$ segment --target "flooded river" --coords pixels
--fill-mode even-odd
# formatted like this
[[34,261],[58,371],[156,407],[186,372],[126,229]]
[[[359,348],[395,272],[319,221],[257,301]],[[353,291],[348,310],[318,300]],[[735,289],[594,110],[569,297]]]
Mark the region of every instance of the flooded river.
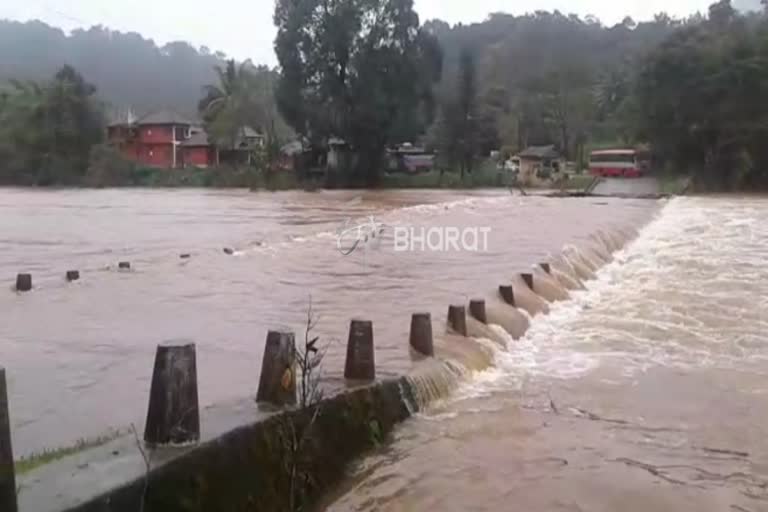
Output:
[[[285,326],[301,333],[310,300],[319,320],[316,333],[331,346],[324,364],[327,382],[341,382],[349,319],[364,318],[374,322],[378,376],[383,378],[412,368],[407,334],[412,312],[431,311],[435,329],[442,329],[448,304],[489,297],[515,273],[561,253],[565,246],[588,252],[597,231],[618,232],[638,227],[640,235],[568,300],[552,304],[550,315],[536,315],[525,338],[493,349],[493,367],[467,374],[457,390],[397,429],[392,443],[359,462],[350,478],[325,504],[332,511],[417,510],[561,510],[768,510],[768,329],[768,271],[763,263],[768,250],[768,200],[753,198],[680,198],[668,201],[511,196],[508,191],[425,191],[252,193],[236,191],[50,191],[0,190],[0,268],[7,285],[0,293],[0,363],[8,372],[14,446],[17,456],[143,421],[156,343],[184,337],[196,341],[202,406],[255,394],[266,330]],[[401,227],[488,230],[487,248],[396,251],[392,232]],[[384,231],[377,244],[338,247],[338,231],[372,223]],[[32,272],[36,289],[23,295],[11,291],[16,272]],[[82,280],[67,284],[63,273],[80,269]],[[117,271],[118,261],[131,261],[131,271]]]
[[[599,227],[642,224],[659,208],[653,201],[571,200],[511,196],[507,190],[475,193],[435,191],[249,193],[245,191],[123,190],[32,191],[0,189],[0,268],[7,286],[0,294],[0,365],[7,367],[15,448],[18,455],[102,434],[111,427],[143,424],[156,343],[171,339],[192,338],[197,344],[201,403],[205,405],[255,394],[267,329],[286,327],[302,332],[310,297],[319,321],[316,334],[332,344],[325,365],[326,379],[339,380],[343,371],[347,331],[352,317],[368,318],[374,322],[378,376],[396,375],[412,367],[407,342],[411,313],[430,310],[436,324],[444,320],[448,304],[491,293],[510,276],[567,244],[585,242]],[[486,251],[394,252],[391,233],[394,226],[491,227]],[[385,225],[385,239],[378,249],[362,247],[345,257],[339,250],[336,233],[344,226],[371,221]],[[25,295],[10,291],[17,272],[32,272],[36,289]],[[63,276],[68,269],[79,269],[82,280],[67,285]],[[118,272],[117,263],[126,259],[132,263],[131,272]],[[235,255],[224,254],[224,247],[235,249]]]
[[326,509],[334,511],[486,510],[589,511],[768,511],[768,320],[768,200],[720,198],[675,198],[584,290],[553,306],[550,316],[535,318],[525,338],[496,353],[495,368],[476,374],[453,395],[425,411],[396,431],[394,443],[362,461]]

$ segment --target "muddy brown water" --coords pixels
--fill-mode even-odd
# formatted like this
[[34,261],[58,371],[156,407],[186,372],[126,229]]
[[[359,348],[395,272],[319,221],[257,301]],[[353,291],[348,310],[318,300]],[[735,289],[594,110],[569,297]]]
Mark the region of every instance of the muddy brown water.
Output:
[[[551,314],[536,316],[526,337],[503,348],[494,344],[492,368],[477,372],[461,353],[467,372],[457,391],[399,427],[391,444],[361,461],[325,506],[330,510],[507,510],[514,504],[525,510],[766,510],[768,466],[765,444],[768,407],[766,318],[768,290],[763,262],[768,246],[768,201],[756,198],[683,198],[670,201],[520,197],[501,191],[454,192],[432,191],[250,193],[242,191],[36,191],[0,190],[0,266],[8,286],[0,294],[0,364],[7,367],[15,448],[19,455],[143,421],[156,343],[182,337],[196,341],[202,406],[255,394],[266,331],[280,326],[302,331],[310,296],[319,321],[316,334],[332,344],[324,365],[326,381],[340,383],[350,318],[373,320],[379,377],[403,373],[414,365],[406,345],[411,312],[431,311],[436,332],[442,330],[448,304],[490,297],[514,274],[571,246],[594,260],[595,232],[642,228],[639,236],[568,300],[551,305]],[[395,252],[392,234],[396,227],[490,228],[487,250]],[[346,257],[339,252],[337,231],[370,220],[385,228],[379,247],[363,244]],[[36,289],[23,295],[10,290],[17,271],[32,272]],[[66,284],[64,272],[78,268],[82,280]],[[131,272],[119,272],[116,265],[131,260]]]
[[662,207],[657,216],[583,291],[552,307],[551,315],[534,319],[526,337],[497,352],[495,367],[475,374],[454,395],[433,406],[397,430],[392,443],[359,463],[346,483],[328,500],[327,511],[496,510],[577,511],[768,511],[768,270],[764,264],[768,248],[768,200],[759,198],[677,198]]

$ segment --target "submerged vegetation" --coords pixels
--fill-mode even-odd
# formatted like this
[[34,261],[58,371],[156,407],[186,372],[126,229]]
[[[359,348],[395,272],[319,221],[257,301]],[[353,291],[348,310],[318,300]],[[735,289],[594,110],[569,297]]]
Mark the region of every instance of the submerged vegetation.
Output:
[[21,458],[15,462],[15,469],[17,474],[20,475],[30,472],[41,467],[77,453],[106,444],[116,439],[121,436],[123,432],[116,430],[107,434],[92,438],[83,438],[78,440],[72,445],[56,448],[46,449]]

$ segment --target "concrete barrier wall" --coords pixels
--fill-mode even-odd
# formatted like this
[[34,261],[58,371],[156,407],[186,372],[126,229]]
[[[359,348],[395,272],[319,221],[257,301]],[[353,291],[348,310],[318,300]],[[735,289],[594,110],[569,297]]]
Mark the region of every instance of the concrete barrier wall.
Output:
[[[311,419],[312,411],[308,409],[275,415],[265,420],[239,427],[217,438],[190,449],[185,454],[150,471],[145,492],[145,478],[141,477],[77,506],[63,509],[72,512],[201,512],[242,510],[290,511],[291,480],[286,469],[286,427],[292,425],[299,432]],[[302,475],[295,480],[302,487],[294,492],[309,502],[315,502],[323,492],[342,479],[347,463],[365,451],[383,442],[395,425],[410,416],[415,403],[408,379],[404,377],[342,393],[324,401],[302,453]]]

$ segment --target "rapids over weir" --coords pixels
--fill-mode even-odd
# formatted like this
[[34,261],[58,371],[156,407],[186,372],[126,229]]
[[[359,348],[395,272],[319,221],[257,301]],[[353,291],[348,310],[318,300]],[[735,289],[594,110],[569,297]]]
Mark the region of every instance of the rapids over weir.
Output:
[[407,377],[412,384],[416,400],[415,411],[427,408],[435,402],[447,398],[461,386],[479,373],[496,366],[497,356],[508,351],[517,341],[524,337],[538,316],[548,315],[556,303],[571,300],[571,294],[586,290],[590,280],[596,279],[598,270],[614,260],[614,255],[635,239],[638,233],[635,227],[598,231],[578,247],[571,245],[563,248],[562,252],[531,266],[530,271],[510,274],[507,279],[502,281],[496,293],[480,293],[474,302],[483,304],[484,318],[479,319],[462,309],[463,323],[460,327],[453,323],[449,313],[445,332],[437,336],[434,342],[434,360],[425,359],[412,348],[412,355],[416,361],[424,360]]

